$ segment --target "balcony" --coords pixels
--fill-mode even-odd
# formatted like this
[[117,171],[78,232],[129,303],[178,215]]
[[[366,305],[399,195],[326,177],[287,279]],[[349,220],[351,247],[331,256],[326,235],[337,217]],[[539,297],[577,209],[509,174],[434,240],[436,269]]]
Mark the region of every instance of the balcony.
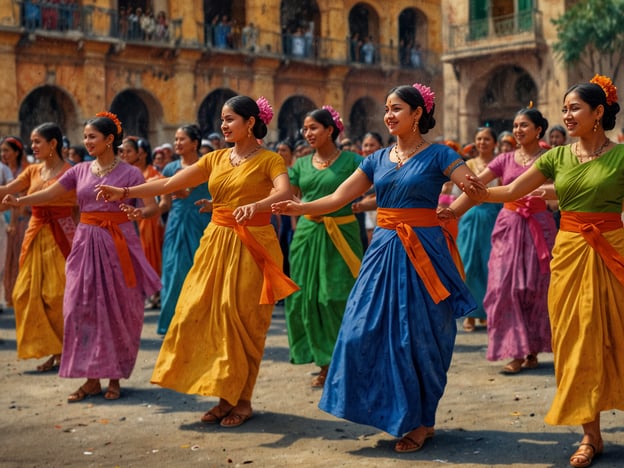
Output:
[[445,61],[453,61],[465,58],[476,58],[493,54],[516,52],[520,51],[537,50],[545,45],[542,26],[542,14],[538,9],[504,16],[494,17],[470,22],[466,24],[450,26],[448,49],[443,59]]
[[237,36],[229,35],[225,38],[215,33],[215,25],[201,23],[197,25],[197,37],[182,37],[183,18],[166,19],[165,27],[158,23],[152,32],[147,33],[126,17],[120,17],[118,11],[89,5],[81,6],[70,3],[35,2],[27,0],[13,0],[13,15],[3,17],[2,28],[20,28],[29,38],[40,37],[52,37],[78,41],[86,38],[109,42],[122,50],[125,44],[130,44],[156,47],[197,49],[209,53],[226,53],[275,58],[290,62],[305,62],[315,65],[346,65],[356,67],[368,67],[412,69],[435,75],[440,69],[439,54],[425,50],[411,51],[393,44],[376,44],[366,51],[360,46],[352,44],[348,38],[343,40],[312,36],[298,36],[259,29],[255,29],[252,36],[245,35],[245,27]]

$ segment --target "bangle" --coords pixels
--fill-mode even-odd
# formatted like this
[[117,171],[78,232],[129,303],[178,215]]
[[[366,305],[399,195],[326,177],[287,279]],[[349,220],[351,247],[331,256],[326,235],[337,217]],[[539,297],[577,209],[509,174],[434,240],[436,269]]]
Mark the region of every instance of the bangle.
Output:
[[20,197],[16,197],[16,198],[15,200],[18,205],[20,204]]
[[123,187],[123,193],[122,198],[129,198],[129,191],[130,191],[129,187],[125,186],[127,187]]

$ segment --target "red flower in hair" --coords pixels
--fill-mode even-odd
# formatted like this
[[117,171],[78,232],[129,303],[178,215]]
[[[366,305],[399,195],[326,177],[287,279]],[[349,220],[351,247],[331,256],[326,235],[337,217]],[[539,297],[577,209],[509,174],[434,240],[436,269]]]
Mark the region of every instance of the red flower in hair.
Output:
[[123,130],[122,129],[122,125],[119,119],[116,114],[107,111],[103,111],[96,114],[96,117],[104,117],[109,119],[113,121],[116,126],[118,135],[121,135]]
[[259,118],[263,121],[265,125],[269,125],[269,124],[272,119],[274,114],[273,109],[267,99],[263,95],[257,99],[256,102],[260,110],[259,114]]

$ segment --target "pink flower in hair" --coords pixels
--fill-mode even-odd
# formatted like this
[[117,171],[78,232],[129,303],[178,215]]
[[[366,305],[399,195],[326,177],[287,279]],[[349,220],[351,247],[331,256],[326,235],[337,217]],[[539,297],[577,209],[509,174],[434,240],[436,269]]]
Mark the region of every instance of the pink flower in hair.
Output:
[[427,86],[419,83],[414,83],[412,86],[419,91],[424,101],[427,112],[430,113],[433,109],[435,97],[435,93]]
[[264,96],[260,96],[256,102],[259,108],[259,118],[266,124],[264,125],[269,125],[274,115],[272,107],[268,101]]
[[344,131],[344,125],[341,118],[339,113],[330,105],[326,105],[321,108],[327,110],[331,115],[334,122],[340,133]]

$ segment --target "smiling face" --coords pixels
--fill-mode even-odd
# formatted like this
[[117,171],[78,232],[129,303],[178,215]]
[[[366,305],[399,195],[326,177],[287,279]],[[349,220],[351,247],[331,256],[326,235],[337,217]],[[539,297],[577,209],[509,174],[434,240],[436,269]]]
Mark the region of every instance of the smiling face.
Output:
[[129,141],[125,141],[122,146],[121,150],[121,156],[123,160],[132,165],[136,164],[139,160],[139,156],[138,152],[133,144]]
[[496,142],[493,137],[491,132],[487,129],[483,129],[475,135],[475,145],[477,150],[480,155],[490,155],[493,153],[496,146]]
[[419,120],[422,114],[422,108],[418,107],[413,111],[409,104],[401,99],[394,92],[388,96],[385,107],[384,122],[391,135],[398,136],[406,136],[413,132],[412,129],[414,122]]
[[322,146],[329,141],[332,141],[332,134],[334,130],[332,126],[326,127],[311,116],[306,116],[301,131],[302,134],[308,143],[312,148],[316,149],[320,146]]
[[110,147],[114,140],[114,135],[108,135],[107,137],[93,126],[91,125],[86,125],[84,129],[83,136],[84,140],[83,141],[84,145],[91,156],[96,157],[103,155]]
[[2,162],[10,166],[15,165],[19,154],[20,153],[7,143],[4,141],[0,147],[0,155]]
[[55,139],[48,142],[42,135],[35,131],[33,131],[30,138],[31,140],[31,148],[35,159],[41,161],[47,159],[56,152],[56,141]]
[[175,132],[174,147],[176,154],[181,156],[191,154],[196,154],[198,151],[198,143],[190,138],[190,136],[182,129],[180,128]]
[[253,125],[253,117],[246,121],[241,115],[239,115],[230,107],[224,104],[221,115],[221,130],[226,142],[234,143],[242,141],[248,137],[250,130]]
[[377,139],[371,135],[367,135],[362,142],[362,152],[364,156],[369,155],[378,150],[382,147]]
[[564,124],[571,138],[572,137],[581,137],[593,133],[594,123],[602,117],[603,110],[602,106],[598,106],[596,109],[592,109],[588,103],[582,100],[576,92],[571,92],[565,98],[562,110]]
[[523,114],[519,114],[514,119],[512,133],[517,143],[521,146],[529,145],[535,143],[539,138],[541,131],[541,127],[537,127],[527,115]]

